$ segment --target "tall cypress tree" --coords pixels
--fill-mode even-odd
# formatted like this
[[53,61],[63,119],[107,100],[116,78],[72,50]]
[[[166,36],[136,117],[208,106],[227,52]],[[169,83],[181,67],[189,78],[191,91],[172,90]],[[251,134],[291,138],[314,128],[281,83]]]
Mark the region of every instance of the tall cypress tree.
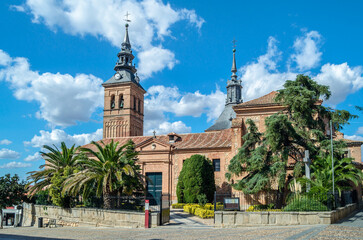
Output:
[[215,189],[214,169],[210,160],[204,156],[200,155],[194,155],[184,161],[183,167],[178,179],[177,190],[178,203],[196,203],[198,200],[198,196],[205,194],[209,202],[212,202]]

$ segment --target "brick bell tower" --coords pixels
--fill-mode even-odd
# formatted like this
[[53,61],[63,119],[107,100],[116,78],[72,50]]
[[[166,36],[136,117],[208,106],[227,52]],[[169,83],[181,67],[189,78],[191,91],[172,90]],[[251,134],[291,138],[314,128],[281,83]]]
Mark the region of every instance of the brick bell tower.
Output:
[[104,107],[103,130],[103,138],[113,138],[133,136],[143,136],[144,99],[144,95],[146,92],[140,84],[140,80],[137,74],[137,70],[132,62],[134,58],[132,52],[128,34],[128,24],[126,23],[126,30],[124,40],[121,46],[121,50],[117,55],[118,59],[114,68],[116,72],[109,80],[102,84],[104,88]]

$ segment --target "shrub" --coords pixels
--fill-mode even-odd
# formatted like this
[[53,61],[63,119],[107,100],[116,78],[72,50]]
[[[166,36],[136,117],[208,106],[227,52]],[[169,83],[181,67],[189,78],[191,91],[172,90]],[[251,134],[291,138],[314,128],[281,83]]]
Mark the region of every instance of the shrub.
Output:
[[275,206],[272,202],[271,204],[265,205],[251,205],[246,211],[252,212],[259,211],[272,211],[277,210],[279,209],[274,209]]
[[200,155],[194,155],[189,158],[185,160],[182,170],[180,173],[178,182],[177,187],[177,192],[178,202],[183,203],[197,203],[199,195],[205,195],[208,201],[212,201],[215,189],[214,171],[213,168],[212,163],[209,159],[204,156]]
[[289,203],[283,210],[286,211],[328,211],[329,209],[322,203],[314,199],[307,196],[300,196],[302,197],[292,199]]
[[265,211],[272,212],[279,212],[283,211],[282,209],[278,209],[268,208],[268,205],[252,205],[245,211],[250,212],[261,212]]
[[201,194],[197,196],[198,202],[199,204],[203,206],[208,202],[207,198],[205,194]]
[[49,191],[47,190],[41,190],[43,191],[39,191],[35,196],[35,204],[42,205],[51,205],[51,203],[49,199]]
[[175,209],[183,209],[183,208],[185,205],[185,203],[174,203],[176,204],[172,204],[172,208]]
[[214,211],[212,210],[208,210],[200,208],[196,208],[195,213],[195,215],[200,217],[203,218],[213,218],[214,216]]

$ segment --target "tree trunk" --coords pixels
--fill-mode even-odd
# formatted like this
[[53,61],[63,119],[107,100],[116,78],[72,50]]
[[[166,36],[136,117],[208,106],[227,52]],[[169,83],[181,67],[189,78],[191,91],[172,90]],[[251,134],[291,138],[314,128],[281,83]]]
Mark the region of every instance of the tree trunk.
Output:
[[105,209],[113,209],[117,194],[117,191],[113,191],[112,193],[109,189],[105,189],[107,190],[103,192],[103,196],[104,206]]
[[104,204],[104,208],[107,209],[111,209],[112,207],[112,201],[110,191],[104,191],[103,196]]

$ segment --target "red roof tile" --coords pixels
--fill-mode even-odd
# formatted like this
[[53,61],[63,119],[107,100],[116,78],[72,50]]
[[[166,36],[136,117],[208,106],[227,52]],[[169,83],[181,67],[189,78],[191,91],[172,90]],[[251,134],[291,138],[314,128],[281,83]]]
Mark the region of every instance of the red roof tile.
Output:
[[275,104],[279,104],[275,102],[274,99],[276,96],[278,92],[274,91],[270,92],[270,93],[263,96],[259,98],[255,99],[245,102],[242,103],[237,106],[245,106],[258,105]]
[[[178,135],[181,139],[173,143],[169,143],[169,139],[168,135],[161,135],[155,137],[159,142],[175,146],[175,148],[179,150],[188,149],[199,149],[218,148],[222,148],[231,147],[231,129],[226,129],[226,130],[210,132],[199,133],[181,134]],[[133,137],[129,137],[115,138],[112,140],[119,142],[120,146],[128,142],[126,141],[132,140],[136,146],[152,138],[152,136],[135,136]],[[89,143],[81,147],[90,148],[96,150],[93,144]],[[110,143],[112,139],[103,139],[102,141],[106,144]]]

